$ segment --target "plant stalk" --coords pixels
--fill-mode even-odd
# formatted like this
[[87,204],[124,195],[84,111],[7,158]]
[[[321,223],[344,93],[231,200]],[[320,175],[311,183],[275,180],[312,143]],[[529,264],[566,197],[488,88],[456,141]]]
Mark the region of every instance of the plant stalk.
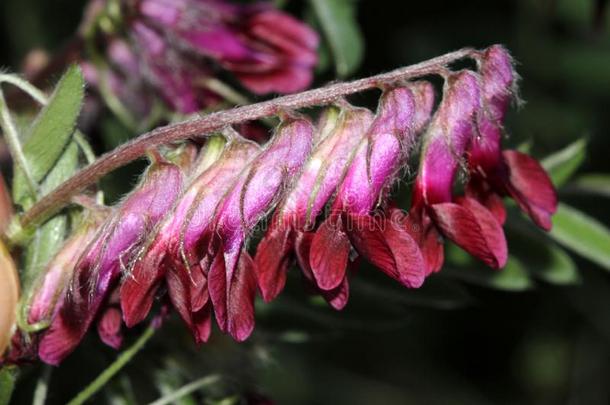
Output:
[[99,157],[95,162],[84,168],[39,201],[23,215],[21,223],[23,228],[35,226],[43,222],[69,202],[72,197],[110,172],[143,156],[148,150],[157,146],[191,138],[206,136],[210,133],[244,121],[255,120],[274,115],[284,111],[289,111],[311,106],[327,105],[345,96],[378,87],[388,86],[426,75],[441,74],[445,71],[447,65],[460,59],[471,56],[476,51],[470,48],[465,48],[413,65],[397,69],[390,72],[348,82],[337,83],[295,94],[280,97],[266,101],[217,112],[198,118],[157,128],[138,137]]

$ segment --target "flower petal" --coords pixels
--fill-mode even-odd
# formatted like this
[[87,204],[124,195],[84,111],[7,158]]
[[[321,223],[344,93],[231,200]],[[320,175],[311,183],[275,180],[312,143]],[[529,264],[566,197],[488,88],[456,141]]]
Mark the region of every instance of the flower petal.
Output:
[[256,293],[255,265],[248,253],[244,251],[241,255],[235,272],[229,288],[227,307],[227,323],[228,331],[234,339],[241,342],[248,338],[252,332],[255,324],[254,313],[254,301]]
[[256,275],[258,287],[261,292],[263,299],[268,302],[275,298],[282,290],[285,285],[287,271],[292,260],[291,254],[294,243],[290,229],[277,227],[277,229],[271,229],[258,245],[255,260]]
[[366,259],[385,273],[410,288],[417,288],[422,285],[426,275],[424,260],[419,247],[416,242],[400,223],[391,219],[382,219],[378,220],[368,215],[350,216],[351,225],[349,234],[350,239],[359,253]]
[[466,197],[457,200],[456,203],[441,203],[432,205],[431,208],[435,222],[442,232],[446,236],[469,253],[478,258],[493,268],[501,268],[506,264],[507,256],[507,248],[505,236],[501,226],[491,212],[474,199]]
[[508,150],[503,152],[503,156],[510,169],[510,178],[507,186],[507,190],[523,211],[527,213],[536,224],[543,229],[548,231],[552,228],[551,215],[557,211],[557,197],[555,189],[550,178],[539,162],[527,155],[513,150]]
[[107,345],[115,349],[119,349],[122,345],[123,337],[121,331],[121,312],[118,308],[112,307],[108,307],[103,313],[97,323],[97,330],[101,340]]
[[312,240],[309,258],[312,271],[317,284],[322,290],[331,290],[339,286],[345,276],[351,246],[343,225],[343,220],[341,216],[327,218],[320,226],[316,232]]

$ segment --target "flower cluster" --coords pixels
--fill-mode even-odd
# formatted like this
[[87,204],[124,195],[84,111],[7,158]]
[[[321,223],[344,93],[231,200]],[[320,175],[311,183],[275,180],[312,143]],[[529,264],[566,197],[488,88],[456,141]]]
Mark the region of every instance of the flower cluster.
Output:
[[222,0],[141,0],[133,2],[124,2],[127,37],[112,36],[108,38],[106,50],[109,68],[96,69],[89,63],[84,63],[89,82],[99,87],[104,85],[133,112],[141,114],[151,107],[146,97],[139,101],[133,99],[134,94],[142,95],[145,88],[151,88],[174,110],[181,113],[191,113],[217,102],[220,97],[204,85],[206,80],[217,75],[217,67],[230,72],[247,89],[255,94],[290,93],[305,89],[311,84],[314,67],[317,63],[318,35],[311,28],[287,14],[276,9],[270,3],[238,4]]
[[[506,216],[501,197],[509,195],[540,228],[549,229],[557,203],[554,187],[538,162],[519,152],[501,150],[502,121],[515,92],[516,75],[510,55],[501,45],[470,54],[478,64],[477,70],[441,71],[445,80],[440,101],[435,103],[435,88],[426,80],[385,85],[376,112],[338,100],[321,112],[315,126],[306,116],[284,111],[271,139],[263,146],[245,139],[230,127],[221,135],[211,135],[196,157],[195,146],[188,144],[164,159],[158,154],[135,190],[106,216],[102,223],[75,234],[50,264],[43,283],[28,312],[32,323],[48,318],[51,327],[39,334],[38,355],[44,361],[55,365],[71,352],[94,323],[103,341],[116,348],[121,343],[121,324],[132,327],[150,318],[150,312],[163,314],[173,307],[200,343],[208,340],[214,318],[220,330],[242,342],[254,330],[254,301],[258,290],[266,302],[272,300],[283,290],[288,269],[296,263],[307,281],[333,308],[342,309],[348,301],[350,271],[360,257],[408,288],[419,288],[428,276],[443,267],[443,239],[450,240],[494,269],[503,267],[507,259],[507,245],[502,226]],[[392,187],[419,144],[421,151],[408,214],[390,200]],[[253,258],[246,249],[258,223],[267,216],[272,217]],[[460,170],[468,176],[464,187],[456,187]],[[160,315],[152,318],[157,325]]]

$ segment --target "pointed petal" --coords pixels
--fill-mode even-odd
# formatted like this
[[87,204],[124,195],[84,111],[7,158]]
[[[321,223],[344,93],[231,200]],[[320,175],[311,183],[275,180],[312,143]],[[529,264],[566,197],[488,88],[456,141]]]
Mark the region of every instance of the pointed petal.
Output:
[[349,297],[349,285],[348,278],[346,275],[343,279],[340,285],[334,289],[327,291],[321,290],[321,293],[325,300],[336,310],[342,310],[346,305],[348,301]]
[[213,258],[209,273],[208,274],[208,286],[210,298],[213,304],[214,312],[218,326],[222,332],[227,332],[227,288],[225,271],[224,260],[222,252],[218,252]]
[[501,226],[491,212],[475,200],[467,197],[459,200],[454,203],[443,203],[431,205],[435,222],[442,232],[446,236],[469,253],[478,258],[493,268],[501,268],[506,264],[507,256],[506,240]]
[[286,280],[286,274],[292,259],[291,254],[294,244],[291,229],[277,228],[279,229],[271,229],[265,236],[258,245],[255,260],[256,275],[258,287],[261,292],[263,299],[268,302],[275,298],[284,288]]
[[[444,251],[443,240],[436,227],[429,216],[425,211],[417,212],[420,210],[411,210],[407,216],[400,221],[404,228],[419,245],[424,261],[426,272],[426,276],[439,271],[442,267],[444,260]],[[391,217],[394,218],[401,218],[394,210]]]
[[399,222],[391,219],[379,219],[366,215],[350,217],[351,226],[350,239],[359,253],[366,259],[385,273],[410,288],[416,288],[421,286],[425,278],[425,264],[419,247],[415,241]]
[[101,340],[107,345],[115,349],[119,349],[122,345],[123,337],[121,331],[121,313],[119,309],[114,307],[110,307],[104,311],[97,323],[97,330]]
[[295,243],[295,253],[298,264],[303,274],[311,283],[315,284],[315,280],[310,266],[310,253],[312,241],[315,233],[311,232],[296,232]]
[[138,260],[135,265],[130,274],[127,275],[120,288],[120,300],[123,316],[126,326],[130,328],[137,324],[146,318],[152,306],[157,289],[166,272],[166,266],[161,262],[165,252],[156,252],[154,247],[142,260]]
[[203,308],[208,301],[209,297],[207,285],[207,278],[206,274],[209,269],[209,259],[207,256],[198,265],[191,268],[191,280],[190,303],[192,312],[197,312]]
[[173,307],[179,314],[183,320],[192,331],[193,329],[193,325],[190,306],[190,293],[188,276],[185,271],[171,267],[169,267],[165,277],[166,285],[167,283],[168,294]]
[[503,202],[501,196],[489,188],[489,186],[485,181],[473,178],[468,184],[466,188],[466,196],[475,199],[485,206],[496,218],[500,225],[504,225],[506,218],[506,210]]
[[254,262],[247,252],[243,251],[241,255],[233,278],[229,287],[229,292],[227,306],[227,327],[228,331],[234,339],[241,342],[248,338],[252,332],[255,324],[254,313],[254,301],[256,293],[256,284]]
[[557,197],[555,189],[549,176],[539,162],[527,155],[513,150],[508,150],[503,152],[503,156],[510,169],[510,178],[507,187],[508,192],[514,199],[522,210],[527,213],[538,226],[547,231],[552,227],[551,215],[557,211]]
[[208,304],[203,306],[199,311],[193,313],[193,320],[195,337],[196,343],[203,343],[208,341],[211,333],[211,305]]
[[48,330],[44,333],[39,346],[38,353],[41,360],[50,365],[57,365],[76,348],[82,337],[79,329],[70,324],[60,312],[53,322]]
[[343,225],[343,219],[340,217],[328,217],[320,226],[316,232],[312,240],[310,252],[310,265],[318,286],[323,290],[331,290],[339,286],[345,275],[351,246]]

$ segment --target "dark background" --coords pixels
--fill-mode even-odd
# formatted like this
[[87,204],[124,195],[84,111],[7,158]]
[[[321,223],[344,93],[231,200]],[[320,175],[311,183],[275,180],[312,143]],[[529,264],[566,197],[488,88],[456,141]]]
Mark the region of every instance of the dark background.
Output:
[[[112,392],[131,392],[133,404],[156,398],[148,372],[154,367],[185,380],[218,371],[228,374],[230,389],[260,392],[282,403],[307,404],[343,403],[347,404],[460,403],[610,404],[610,279],[607,272],[584,260],[576,259],[583,278],[579,285],[560,287],[538,282],[527,292],[512,293],[468,285],[445,284],[446,277],[436,276],[431,279],[431,294],[439,294],[437,299],[422,299],[363,268],[358,277],[380,287],[374,292],[354,286],[348,308],[340,315],[300,293],[297,275],[288,283],[296,286],[290,294],[269,306],[259,305],[258,327],[249,343],[239,346],[216,333],[210,344],[196,350],[180,326],[171,322],[127,370],[128,382],[122,377],[113,382],[110,393],[96,397],[101,404],[114,398]],[[529,141],[535,156],[543,156],[583,137],[590,141],[582,172],[610,172],[610,12],[599,18],[595,8],[605,2],[592,0],[448,1],[360,0],[359,19],[367,46],[364,61],[355,78],[414,63],[465,46],[483,47],[495,43],[505,43],[519,63],[523,109],[511,112],[507,124],[514,145]],[[19,72],[22,57],[33,47],[55,50],[76,30],[84,2],[72,0],[3,0],[0,5],[0,67]],[[100,347],[93,337],[52,376],[49,403],[63,403],[89,381],[116,355]],[[608,224],[608,201],[575,195],[567,189],[560,198],[584,209]],[[29,401],[37,367],[26,371],[15,402]]]

